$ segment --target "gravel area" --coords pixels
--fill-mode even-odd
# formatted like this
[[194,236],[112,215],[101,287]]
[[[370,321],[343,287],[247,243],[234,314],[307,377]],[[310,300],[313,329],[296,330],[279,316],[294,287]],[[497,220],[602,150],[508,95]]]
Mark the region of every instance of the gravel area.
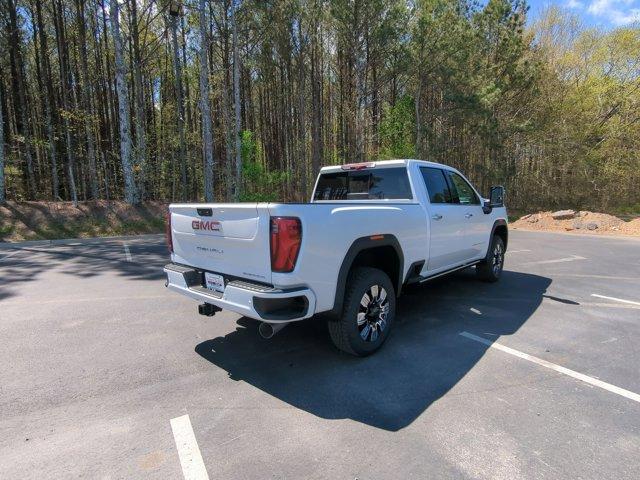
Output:
[[554,212],[548,211],[525,215],[510,224],[510,228],[522,230],[541,231],[558,231],[578,233],[640,236],[640,219],[635,219],[627,222],[615,216],[597,212],[583,211],[564,210]]

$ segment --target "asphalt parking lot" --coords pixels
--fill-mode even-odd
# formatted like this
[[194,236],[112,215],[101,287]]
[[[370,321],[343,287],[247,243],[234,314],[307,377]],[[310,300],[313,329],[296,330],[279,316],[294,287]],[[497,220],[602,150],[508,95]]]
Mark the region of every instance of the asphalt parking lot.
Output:
[[400,299],[396,329],[381,352],[363,360],[339,353],[332,345],[322,322],[311,321],[289,326],[269,341],[258,338],[255,321],[225,311],[210,319],[197,315],[195,302],[165,290],[162,267],[168,260],[162,237],[0,250],[0,479],[121,478],[210,478],[275,479],[592,478],[640,479],[640,240],[514,231],[511,235],[503,279],[498,284],[480,284],[469,270],[409,291]]

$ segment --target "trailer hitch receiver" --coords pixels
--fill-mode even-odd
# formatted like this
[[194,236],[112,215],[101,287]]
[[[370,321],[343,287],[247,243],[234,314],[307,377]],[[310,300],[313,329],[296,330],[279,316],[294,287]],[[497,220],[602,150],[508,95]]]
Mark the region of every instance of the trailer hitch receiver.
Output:
[[209,316],[214,316],[216,312],[218,312],[222,310],[221,308],[215,305],[207,303],[203,303],[203,304],[198,305],[198,312],[200,315]]

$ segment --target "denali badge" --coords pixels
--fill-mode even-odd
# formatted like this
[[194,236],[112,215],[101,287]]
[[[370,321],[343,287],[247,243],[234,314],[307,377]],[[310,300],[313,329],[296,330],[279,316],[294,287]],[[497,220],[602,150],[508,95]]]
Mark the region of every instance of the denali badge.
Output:
[[193,230],[219,231],[220,231],[220,222],[216,221],[212,221],[192,220],[192,226]]

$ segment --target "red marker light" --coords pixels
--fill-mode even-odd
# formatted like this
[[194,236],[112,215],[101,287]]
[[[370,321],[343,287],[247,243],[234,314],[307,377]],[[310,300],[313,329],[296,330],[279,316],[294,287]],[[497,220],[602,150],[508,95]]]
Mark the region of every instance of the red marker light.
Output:
[[375,162],[366,162],[368,163],[364,163],[346,164],[341,166],[342,171],[343,170],[362,170],[368,168],[374,168],[375,166]]

